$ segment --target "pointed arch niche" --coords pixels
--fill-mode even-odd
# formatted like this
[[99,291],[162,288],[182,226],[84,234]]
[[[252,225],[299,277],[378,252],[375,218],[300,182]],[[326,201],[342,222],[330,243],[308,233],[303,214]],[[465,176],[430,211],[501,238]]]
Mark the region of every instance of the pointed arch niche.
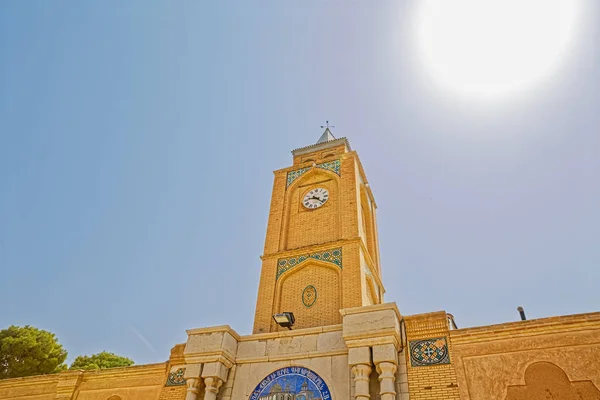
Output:
[[[311,259],[307,259],[293,268],[283,273],[277,281],[275,308],[272,313],[293,312],[296,320],[295,328],[301,328],[317,326],[339,324],[342,318],[340,312],[342,302],[341,295],[341,267],[332,263]],[[312,295],[317,297],[309,302],[305,301],[305,290],[311,286]]]
[[[282,230],[280,237],[279,250],[283,251],[341,239],[340,202],[339,176],[333,172],[320,168],[313,168],[294,181],[286,190]],[[329,190],[329,199],[321,208],[309,210],[303,207],[302,199],[308,191],[316,187],[321,187]]]

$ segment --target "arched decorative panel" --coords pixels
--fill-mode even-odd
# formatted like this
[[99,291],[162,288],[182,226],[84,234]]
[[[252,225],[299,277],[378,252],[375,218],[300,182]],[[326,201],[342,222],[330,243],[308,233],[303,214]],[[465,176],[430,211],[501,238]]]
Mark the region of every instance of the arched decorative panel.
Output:
[[279,369],[266,376],[262,381],[258,383],[251,395],[249,400],[309,400],[317,399],[322,400],[331,400],[332,396],[326,383],[319,375],[310,369],[298,366],[292,366]]

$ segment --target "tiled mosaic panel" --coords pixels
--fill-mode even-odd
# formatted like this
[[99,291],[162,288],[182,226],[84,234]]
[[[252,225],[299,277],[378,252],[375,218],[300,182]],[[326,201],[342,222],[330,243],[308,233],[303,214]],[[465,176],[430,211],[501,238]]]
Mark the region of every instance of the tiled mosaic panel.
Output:
[[434,338],[424,340],[412,341],[410,343],[411,366],[425,366],[443,364],[449,364],[450,362],[446,337]]
[[278,262],[277,274],[276,278],[278,279],[283,273],[292,268],[309,259],[313,259],[322,261],[332,263],[342,268],[342,248],[337,248],[335,249],[327,250],[319,252],[311,253],[283,259],[279,259]]
[[[328,162],[315,165],[318,168],[325,169],[336,173],[339,177],[340,173],[340,160],[336,160]],[[311,167],[306,167],[301,169],[293,171],[288,172],[287,177],[287,183],[286,187],[288,187],[298,178],[311,169]]]
[[340,160],[334,160],[334,161],[318,164],[317,167],[320,168],[324,169],[329,170],[335,173],[339,176],[340,174]]
[[311,167],[308,167],[297,170],[288,172],[287,177],[287,186],[285,187],[289,187],[291,183],[292,183],[299,177],[309,170],[311,169]]
[[186,384],[186,380],[184,377],[185,372],[185,368],[180,368],[175,371],[170,373],[167,379],[166,386],[177,386],[184,385]]

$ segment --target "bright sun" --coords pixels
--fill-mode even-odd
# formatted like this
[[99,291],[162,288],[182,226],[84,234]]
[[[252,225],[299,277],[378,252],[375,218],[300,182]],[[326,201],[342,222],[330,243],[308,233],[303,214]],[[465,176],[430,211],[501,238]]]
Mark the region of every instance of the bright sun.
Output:
[[574,30],[581,7],[580,0],[419,0],[417,25],[421,57],[437,80],[455,89],[468,94],[493,95],[511,92],[548,75],[554,69],[574,35]]

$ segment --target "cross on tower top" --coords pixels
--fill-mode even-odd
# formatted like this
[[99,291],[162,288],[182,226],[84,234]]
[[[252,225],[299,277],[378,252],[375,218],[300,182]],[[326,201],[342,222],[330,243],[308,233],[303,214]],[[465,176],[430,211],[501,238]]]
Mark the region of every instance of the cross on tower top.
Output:
[[329,121],[327,119],[326,124],[325,126],[321,125],[321,128],[327,128],[327,129],[331,128],[335,128],[335,126],[331,125],[329,125]]

